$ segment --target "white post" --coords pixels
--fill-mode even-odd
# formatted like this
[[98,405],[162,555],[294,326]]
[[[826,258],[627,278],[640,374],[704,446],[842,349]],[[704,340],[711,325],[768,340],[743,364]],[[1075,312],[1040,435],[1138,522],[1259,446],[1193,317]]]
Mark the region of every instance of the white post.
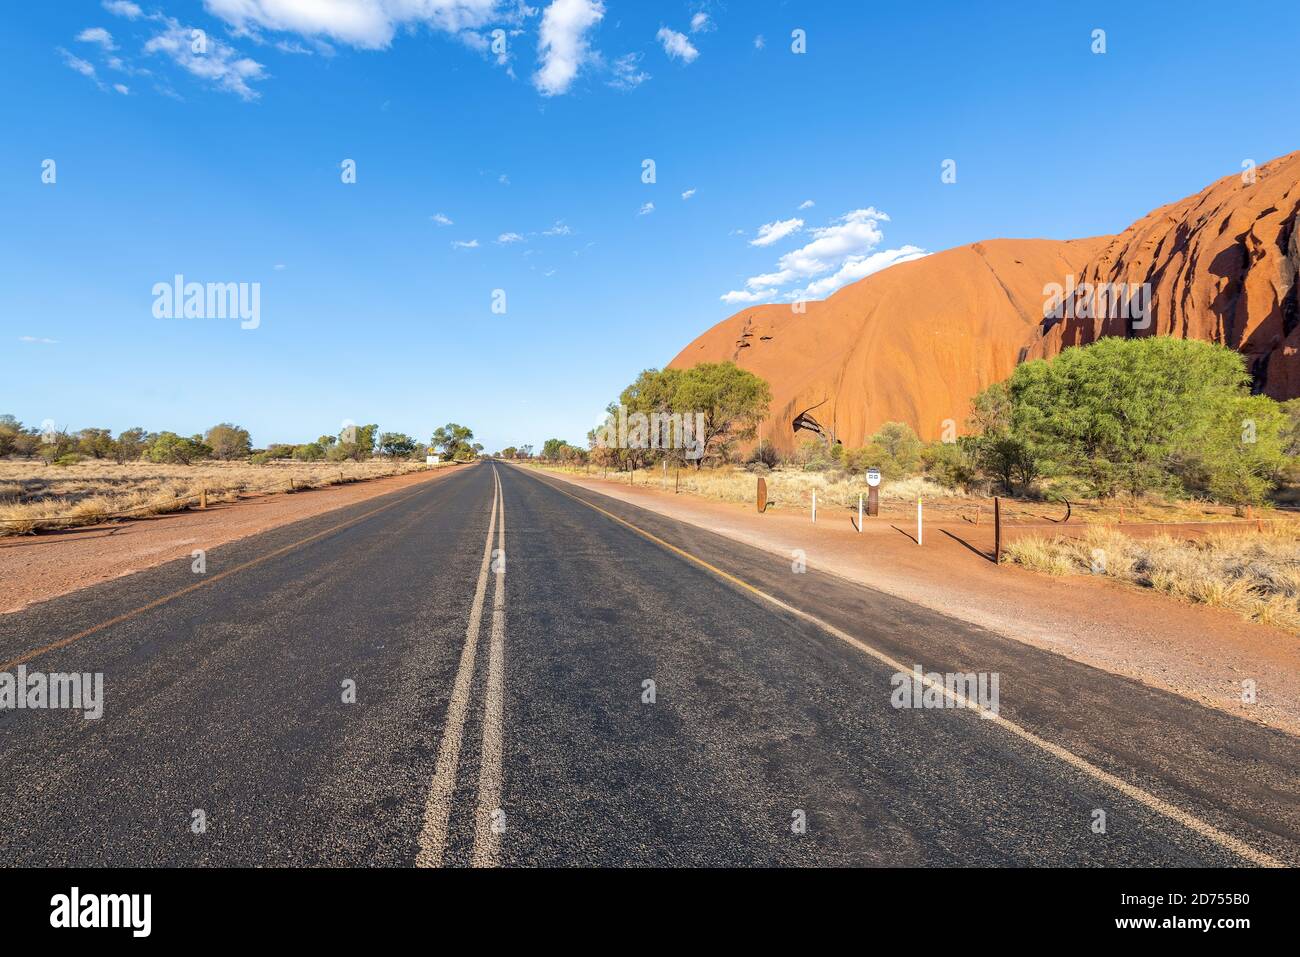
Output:
[[858,525],[857,529],[858,533],[862,533],[863,519],[863,497],[861,492],[859,496],[858,517]]
[[812,497],[812,522],[816,523],[817,503],[816,492],[813,490]]
[[922,516],[922,500],[918,497],[917,508],[917,541],[918,545],[922,545],[922,531],[923,527]]

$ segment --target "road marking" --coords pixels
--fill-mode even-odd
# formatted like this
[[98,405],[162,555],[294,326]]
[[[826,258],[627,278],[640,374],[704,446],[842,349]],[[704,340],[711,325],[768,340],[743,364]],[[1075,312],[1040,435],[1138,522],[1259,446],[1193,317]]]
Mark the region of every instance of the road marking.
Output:
[[343,530],[387,509],[416,497],[425,486],[412,493],[355,518],[312,535],[222,572],[209,576],[198,582],[72,635],[26,653],[0,664],[0,672],[8,671],[41,655],[60,649],[84,638],[131,619],[145,612],[161,606],[196,590],[291,551],[335,532]]
[[445,727],[427,800],[416,860],[417,867],[442,867],[444,860],[452,801],[459,761],[463,732],[470,701],[476,654],[476,649],[487,586],[493,536],[496,529],[501,498],[499,487],[494,483],[491,517],[462,653],[449,702]]
[[[1109,786],[1159,814],[1182,825],[1218,845],[1257,865],[1271,867],[1285,867],[1283,862],[1200,819],[1157,796],[1125,781],[1058,745],[1044,739],[1012,721],[981,707],[945,685],[923,676],[923,684],[942,693],[958,707],[979,711],[980,716],[1101,783]],[[883,652],[816,616],[795,607],[743,580],[594,504],[546,482],[541,482],[557,492],[592,509],[663,547],[785,611],[812,624],[898,672],[912,673],[912,669]]]
[[494,817],[500,809],[503,754],[503,691],[505,624],[504,606],[506,565],[504,499],[499,476],[494,465],[493,472],[501,507],[491,637],[483,723],[478,801],[472,862],[474,867],[495,867],[498,862],[500,838],[496,825],[505,823],[495,821]]

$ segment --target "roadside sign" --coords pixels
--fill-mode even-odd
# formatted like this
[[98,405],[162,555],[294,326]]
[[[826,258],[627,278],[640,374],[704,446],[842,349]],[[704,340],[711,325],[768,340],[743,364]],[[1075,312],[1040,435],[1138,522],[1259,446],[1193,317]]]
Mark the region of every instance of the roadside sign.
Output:
[[881,475],[879,469],[874,467],[868,469],[866,475],[866,479],[868,486],[874,488],[880,485],[881,479]]

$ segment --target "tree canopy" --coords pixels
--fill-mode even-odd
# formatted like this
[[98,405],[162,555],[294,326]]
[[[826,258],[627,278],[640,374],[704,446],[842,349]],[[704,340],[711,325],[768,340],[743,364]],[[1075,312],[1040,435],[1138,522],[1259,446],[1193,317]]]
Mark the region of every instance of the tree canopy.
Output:
[[431,446],[441,450],[443,457],[449,460],[461,460],[473,457],[475,453],[471,444],[474,434],[472,430],[456,423],[449,423],[434,430],[431,440]]
[[974,399],[972,422],[979,425],[980,464],[1009,485],[1016,479],[1027,485],[1040,475],[1076,477],[1102,498],[1121,492],[1201,492],[1232,503],[1259,501],[1269,490],[1282,463],[1284,414],[1273,399],[1249,393],[1250,378],[1241,354],[1216,344],[1168,337],[1129,339],[1110,337],[1085,347],[1068,348],[1052,360],[1037,360],[1020,365],[1007,382],[990,387]]
[[[766,416],[771,400],[770,388],[764,380],[731,362],[702,363],[688,369],[643,370],[607,409],[607,424],[589,435],[593,449],[599,448],[601,461],[620,463],[635,468],[661,454],[694,461],[698,465],[707,458],[717,461],[729,461],[737,442],[753,438],[759,422]],[[611,440],[615,436],[611,425],[618,428],[617,442]]]

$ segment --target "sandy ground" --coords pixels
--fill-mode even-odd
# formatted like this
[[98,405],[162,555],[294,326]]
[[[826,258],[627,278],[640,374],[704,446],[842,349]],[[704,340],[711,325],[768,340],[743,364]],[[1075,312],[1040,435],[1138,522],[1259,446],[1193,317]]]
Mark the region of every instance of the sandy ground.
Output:
[[[896,514],[865,519],[863,533],[855,532],[856,511],[821,509],[815,526],[808,515],[777,511],[759,515],[753,507],[712,501],[662,488],[540,470],[547,474],[789,558],[794,549],[804,550],[808,567],[830,572],[989,629],[1006,636],[1184,696],[1249,719],[1300,735],[1300,639],[1281,630],[1249,622],[1229,612],[1187,603],[1111,581],[1080,576],[1058,579],[1008,565],[996,566],[980,552],[992,549],[992,528],[986,523],[978,528],[966,522],[925,523],[921,546],[917,546],[914,512],[904,521]],[[1243,680],[1256,682],[1257,703],[1242,703]]]
[[211,507],[205,511],[194,510],[37,535],[0,538],[0,613],[14,612],[28,605],[190,555],[197,542],[208,548],[451,474],[456,468],[439,469],[287,494],[261,495]]

